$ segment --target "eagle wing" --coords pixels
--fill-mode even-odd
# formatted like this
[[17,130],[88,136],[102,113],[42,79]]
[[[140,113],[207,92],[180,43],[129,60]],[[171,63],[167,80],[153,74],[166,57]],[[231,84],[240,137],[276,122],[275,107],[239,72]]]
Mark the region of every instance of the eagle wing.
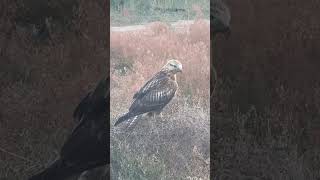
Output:
[[82,116],[83,116],[83,115],[87,110],[88,106],[90,103],[90,96],[92,93],[93,92],[89,92],[86,96],[86,97],[83,98],[79,104],[75,109],[73,113],[73,117],[76,121],[80,121]]
[[[81,101],[79,106],[81,110],[81,116],[78,123],[72,131],[62,148],[60,153],[61,157],[73,162],[82,162],[92,160],[96,160],[96,156],[101,155],[105,150],[101,150],[97,147],[105,146],[107,129],[106,125],[108,124],[108,111],[107,107],[109,106],[109,95],[108,93],[109,89],[107,80],[101,80],[94,91],[90,93],[90,95],[85,98],[85,101]],[[84,157],[86,153],[88,157]]]
[[153,111],[161,111],[163,107],[169,103],[174,96],[177,89],[177,85],[176,81],[172,80],[169,76],[164,73],[158,73],[142,87],[134,96],[134,100],[129,110],[129,112],[130,112],[137,115],[140,114]]
[[100,82],[94,91],[83,100],[75,111],[75,118],[80,118],[78,124],[65,142],[60,152],[60,158],[53,163],[46,169],[31,177],[29,180],[40,180],[45,179],[47,180],[64,179],[87,170],[110,163],[110,159],[108,158],[109,150],[107,147],[109,140],[108,136],[109,124],[109,108],[108,110],[110,100],[109,89],[109,78]]
[[161,82],[166,80],[168,78],[165,73],[160,72],[156,74],[155,74],[153,78],[152,78],[146,83],[145,84],[139,91],[134,94],[133,99],[138,99],[136,98],[142,97],[150,91],[155,89],[159,88],[160,85],[161,87]]

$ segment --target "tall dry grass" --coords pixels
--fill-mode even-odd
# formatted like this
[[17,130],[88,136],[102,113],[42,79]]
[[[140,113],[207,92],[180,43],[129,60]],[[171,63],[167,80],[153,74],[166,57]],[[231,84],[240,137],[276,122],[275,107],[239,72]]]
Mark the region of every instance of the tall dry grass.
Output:
[[207,92],[209,88],[210,69],[209,54],[210,45],[209,24],[201,20],[197,20],[191,27],[186,27],[186,31],[182,33],[174,32],[173,27],[170,27],[168,24],[157,22],[149,24],[147,30],[143,30],[121,33],[123,32],[111,32],[110,36],[111,40],[111,58],[121,56],[119,60],[112,60],[111,62],[113,70],[120,63],[124,63],[128,66],[133,66],[135,72],[130,71],[128,76],[117,76],[115,73],[111,75],[113,80],[117,82],[121,79],[123,81],[127,81],[127,93],[131,93],[139,87],[165,64],[168,59],[177,59],[181,61],[183,65],[183,74],[178,76],[180,87],[180,89],[184,94],[190,91],[190,96],[199,98],[203,97],[207,98]]
[[318,72],[320,54],[315,50],[320,46],[319,31],[320,23],[314,19],[319,16],[319,3],[315,1],[302,2],[297,0],[271,1],[245,1],[227,1],[232,15],[231,25],[232,33],[229,39],[219,37],[215,40],[213,56],[219,79],[216,87],[212,105],[212,123],[213,133],[211,134],[214,153],[211,160],[213,164],[213,174],[216,179],[269,179],[273,180],[284,179],[319,180],[319,156],[320,152],[319,135],[320,128],[319,93],[319,70]]
[[183,73],[177,75],[179,90],[176,96],[164,110],[164,119],[156,118],[141,117],[133,129],[127,130],[125,125],[112,129],[111,140],[112,153],[111,172],[112,179],[179,179],[196,178],[209,179],[209,77],[210,64],[209,59],[209,24],[199,19],[190,26],[186,26],[184,31],[177,31],[169,24],[161,22],[155,22],[148,24],[144,30],[125,32],[111,32],[110,36],[111,40],[111,121],[112,125],[117,118],[128,110],[133,94],[171,58],[180,60],[183,65]]

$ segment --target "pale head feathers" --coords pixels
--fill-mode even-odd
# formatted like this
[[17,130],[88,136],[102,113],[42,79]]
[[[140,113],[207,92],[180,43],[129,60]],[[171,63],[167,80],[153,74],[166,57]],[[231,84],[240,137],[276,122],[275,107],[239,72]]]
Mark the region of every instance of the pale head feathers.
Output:
[[175,74],[179,72],[182,72],[182,65],[180,61],[174,59],[170,59],[163,67],[162,70],[164,70],[169,72]]

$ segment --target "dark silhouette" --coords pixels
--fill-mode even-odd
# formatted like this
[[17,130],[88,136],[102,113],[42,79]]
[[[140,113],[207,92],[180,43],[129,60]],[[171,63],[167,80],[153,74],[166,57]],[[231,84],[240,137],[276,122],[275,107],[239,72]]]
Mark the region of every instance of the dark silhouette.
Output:
[[86,170],[105,165],[110,162],[109,155],[109,131],[109,102],[110,98],[109,91],[109,78],[100,81],[95,90],[91,92],[83,99],[74,112],[74,118],[80,122],[78,124],[74,129],[63,146],[60,153],[60,158],[52,163],[48,168],[36,175],[30,178],[29,180],[49,180],[64,179],[71,176],[76,175]]

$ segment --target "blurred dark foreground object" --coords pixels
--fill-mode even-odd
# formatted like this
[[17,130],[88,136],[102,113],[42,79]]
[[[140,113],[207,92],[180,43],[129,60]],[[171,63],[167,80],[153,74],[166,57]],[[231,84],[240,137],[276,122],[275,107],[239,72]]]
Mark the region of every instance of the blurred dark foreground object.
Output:
[[109,154],[109,140],[108,136],[109,122],[109,102],[110,98],[109,91],[109,77],[100,81],[96,88],[93,92],[89,92],[87,96],[83,99],[74,111],[74,118],[79,122],[70,135],[63,146],[60,153],[60,157],[44,170],[36,175],[32,176],[29,180],[62,180],[72,176],[77,175],[83,172],[100,166],[104,166],[110,163]]

